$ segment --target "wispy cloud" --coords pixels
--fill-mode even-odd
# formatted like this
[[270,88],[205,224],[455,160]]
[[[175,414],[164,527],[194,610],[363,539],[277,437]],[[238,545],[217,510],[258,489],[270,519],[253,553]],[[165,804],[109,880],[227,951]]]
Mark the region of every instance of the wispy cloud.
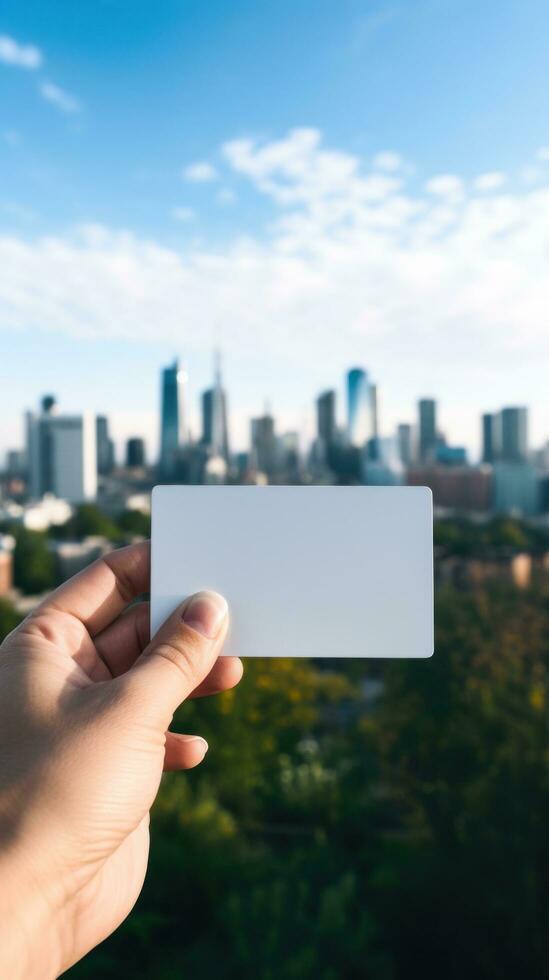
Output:
[[473,182],[474,188],[480,192],[489,192],[500,189],[507,181],[506,175],[500,171],[493,171],[478,175]]
[[68,114],[78,113],[81,109],[81,103],[75,96],[50,81],[42,81],[39,86],[39,90],[42,97],[61,111]]
[[0,35],[0,61],[4,64],[29,70],[37,69],[41,66],[43,59],[42,53],[39,48],[31,44],[20,44],[11,37],[6,35]]
[[211,182],[216,180],[218,176],[216,169],[212,164],[206,161],[199,161],[185,167],[182,172],[183,179],[192,182],[198,183]]
[[257,188],[282,205],[312,205],[314,201],[326,212],[328,208],[334,217],[341,216],[341,209],[348,213],[362,203],[382,200],[399,188],[401,182],[396,177],[377,173],[364,174],[360,172],[359,161],[349,154],[321,147],[322,135],[319,130],[311,128],[292,129],[284,139],[263,143],[247,138],[229,141],[222,146],[222,154],[234,171],[251,179]]
[[391,151],[383,151],[376,154],[373,159],[373,168],[390,172],[395,172],[401,169],[403,165],[403,161],[400,155]]

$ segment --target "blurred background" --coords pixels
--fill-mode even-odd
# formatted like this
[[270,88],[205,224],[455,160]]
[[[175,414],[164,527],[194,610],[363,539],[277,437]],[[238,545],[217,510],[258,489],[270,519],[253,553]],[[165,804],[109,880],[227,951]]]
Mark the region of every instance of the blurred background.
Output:
[[74,977],[218,977],[251,980],[325,980],[549,976],[549,737],[547,708],[549,652],[549,126],[547,119],[549,7],[540,0],[315,0],[159,0],[97,0],[92,4],[3,0],[0,23],[0,638],[52,588],[114,546],[149,536],[151,487],[156,483],[428,485],[435,501],[436,654],[429,662],[251,660],[239,689],[181,709],[176,724],[206,736],[212,749],[199,771],[166,776],[156,806],[149,878],[134,912],[117,933],[69,973]]

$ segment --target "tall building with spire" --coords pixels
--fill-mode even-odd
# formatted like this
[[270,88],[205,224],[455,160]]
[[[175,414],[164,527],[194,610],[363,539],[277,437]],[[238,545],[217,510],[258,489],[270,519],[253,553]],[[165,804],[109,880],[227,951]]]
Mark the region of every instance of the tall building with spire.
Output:
[[202,442],[210,451],[213,455],[222,457],[228,464],[230,451],[229,444],[227,405],[227,396],[222,384],[220,353],[215,352],[214,386],[202,393]]
[[173,364],[162,370],[161,393],[161,423],[159,467],[163,478],[169,478],[176,470],[179,450],[188,443],[187,408],[186,404],[187,394],[187,372],[176,359]]

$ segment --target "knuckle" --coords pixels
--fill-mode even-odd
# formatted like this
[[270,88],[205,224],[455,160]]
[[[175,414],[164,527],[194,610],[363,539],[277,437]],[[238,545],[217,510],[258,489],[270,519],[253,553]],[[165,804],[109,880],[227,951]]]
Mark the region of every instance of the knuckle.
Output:
[[210,643],[194,631],[182,631],[182,635],[176,635],[158,645],[154,651],[155,655],[169,662],[182,674],[184,681],[190,685],[202,670],[208,659]]

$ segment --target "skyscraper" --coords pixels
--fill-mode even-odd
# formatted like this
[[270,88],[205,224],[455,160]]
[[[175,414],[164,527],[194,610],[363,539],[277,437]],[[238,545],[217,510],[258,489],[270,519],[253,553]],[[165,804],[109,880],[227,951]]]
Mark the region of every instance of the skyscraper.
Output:
[[378,393],[377,384],[370,384],[370,394],[372,417],[372,438],[377,439],[379,435],[378,426]]
[[112,471],[114,464],[114,445],[109,433],[108,419],[104,416],[97,416],[96,421],[96,437],[97,459],[97,470],[100,475],[107,475]]
[[362,448],[372,439],[376,438],[377,430],[377,392],[375,387],[369,383],[367,372],[360,368],[352,368],[347,375],[348,440],[351,446]]
[[177,358],[172,365],[162,369],[160,457],[159,464],[163,478],[170,477],[176,469],[178,450],[188,442],[186,415],[186,397],[187,375],[186,371],[180,367]]
[[26,417],[27,427],[27,449],[29,468],[29,489],[31,497],[38,498],[50,492],[71,503],[78,503],[95,498],[97,489],[96,423],[94,417],[87,413],[80,415],[61,415],[56,412],[55,400],[49,395],[42,400],[42,411],[38,414],[28,412]]
[[501,460],[508,462],[523,462],[527,460],[528,454],[528,412],[526,407],[506,407],[501,410]]
[[213,455],[221,456],[227,463],[229,459],[229,443],[226,393],[222,385],[220,359],[218,353],[216,357],[215,376],[213,387],[205,391],[202,396],[202,443],[209,448]]
[[397,428],[397,442],[399,458],[404,466],[409,466],[413,460],[412,435],[412,426],[408,423],[400,423]]
[[420,400],[418,404],[419,416],[419,454],[421,462],[426,462],[432,460],[436,451],[437,441],[436,414],[436,403],[434,399],[429,399],[425,398]]
[[492,464],[501,457],[501,413],[486,413],[482,415],[482,463]]
[[319,395],[316,402],[317,412],[317,437],[321,442],[324,449],[328,449],[334,443],[336,435],[336,392],[332,390],[327,390]]
[[145,449],[145,444],[143,439],[139,437],[132,437],[127,440],[126,447],[126,466],[129,468],[139,468],[144,467],[146,462]]
[[278,468],[278,449],[274,426],[274,418],[267,412],[265,415],[251,420],[251,438],[253,462],[256,468],[268,476],[273,476]]

